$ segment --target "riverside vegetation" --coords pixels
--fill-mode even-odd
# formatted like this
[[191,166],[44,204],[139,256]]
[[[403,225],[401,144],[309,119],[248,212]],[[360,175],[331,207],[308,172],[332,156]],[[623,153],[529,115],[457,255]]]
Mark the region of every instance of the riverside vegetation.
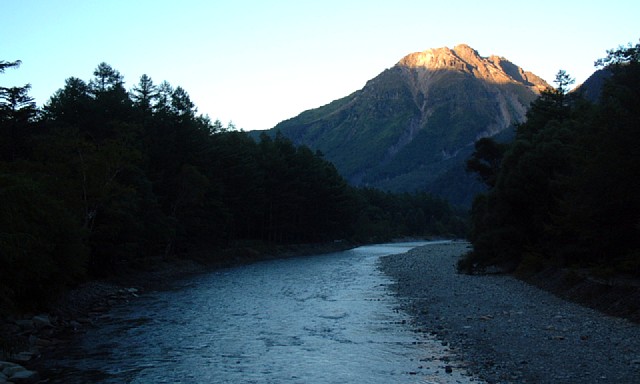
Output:
[[[157,86],[148,75],[141,75],[139,83],[127,91],[122,74],[107,64],[101,62],[88,82],[72,76],[40,109],[29,95],[29,87],[0,87],[0,305],[0,314],[45,311],[53,300],[78,283],[150,266],[177,257],[221,264],[245,252],[255,257],[262,249],[285,244],[318,243],[342,240],[357,242],[382,241],[397,236],[465,235],[465,214],[456,211],[444,201],[424,193],[393,194],[371,189],[356,189],[349,186],[322,154],[303,146],[297,147],[280,135],[253,140],[246,133],[199,114],[185,89],[164,82]],[[0,61],[0,73],[19,66],[20,62]]]
[[468,168],[477,173],[489,188],[488,192],[477,197],[472,207],[472,228],[470,238],[474,249],[458,264],[461,271],[474,272],[493,267],[527,276],[548,269],[570,269],[569,278],[580,279],[588,275],[610,283],[618,277],[640,278],[640,43],[608,51],[607,57],[596,62],[608,75],[596,103],[581,97],[581,90],[569,93],[567,88],[573,81],[566,72],[560,71],[556,77],[557,89],[547,89],[530,107],[526,122],[518,125],[514,142],[502,144],[487,137],[476,142],[474,154],[468,162]]

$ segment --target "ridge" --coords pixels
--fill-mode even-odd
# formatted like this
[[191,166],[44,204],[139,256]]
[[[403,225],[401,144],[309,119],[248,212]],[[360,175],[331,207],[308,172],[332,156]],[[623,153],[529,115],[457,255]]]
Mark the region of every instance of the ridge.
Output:
[[481,56],[478,51],[466,44],[458,44],[452,49],[445,47],[428,49],[424,51],[411,53],[402,58],[396,65],[398,67],[422,71],[428,71],[449,70],[467,74],[492,83],[501,84],[515,83],[524,85],[537,93],[547,88],[548,84],[542,79],[530,72],[524,70],[503,57],[494,55],[486,57]]

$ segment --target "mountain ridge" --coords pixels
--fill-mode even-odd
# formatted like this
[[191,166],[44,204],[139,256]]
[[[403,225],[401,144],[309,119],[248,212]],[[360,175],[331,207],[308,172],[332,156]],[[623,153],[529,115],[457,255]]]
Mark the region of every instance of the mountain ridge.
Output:
[[[472,152],[474,143],[478,138],[500,134],[516,123],[524,120],[528,106],[548,84],[534,74],[524,70],[501,56],[484,57],[468,45],[460,44],[451,49],[446,47],[431,49],[406,55],[395,64],[367,82],[363,88],[323,106],[303,112],[297,116],[280,123],[270,130],[273,135],[277,130],[297,144],[303,144],[322,152],[352,185],[369,186],[392,191],[442,191],[440,177],[464,178],[466,183],[473,183],[471,176],[465,175],[463,164]],[[468,205],[479,185],[453,203]],[[459,169],[451,177],[453,168]]]
[[548,85],[545,81],[531,72],[525,71],[502,56],[492,55],[488,57],[482,57],[477,51],[466,44],[458,44],[452,49],[447,47],[433,48],[420,52],[411,53],[402,58],[396,65],[412,68],[425,68],[432,71],[436,69],[449,69],[454,68],[464,72],[468,72],[479,78],[498,83],[516,82],[525,84],[537,92],[544,90]]

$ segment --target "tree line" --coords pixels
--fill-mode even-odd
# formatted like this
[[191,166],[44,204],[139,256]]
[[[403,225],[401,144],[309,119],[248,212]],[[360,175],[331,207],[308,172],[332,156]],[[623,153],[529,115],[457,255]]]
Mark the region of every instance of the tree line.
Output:
[[[350,187],[323,155],[303,146],[297,147],[281,135],[254,140],[243,132],[199,114],[185,89],[163,82],[156,85],[148,75],[142,75],[137,84],[127,91],[123,76],[108,64],[100,62],[89,82],[72,76],[40,109],[29,95],[29,87],[0,87],[0,288],[0,311],[36,307],[70,286],[90,278],[103,277],[169,257],[197,257],[215,262],[227,256],[219,250],[251,244],[287,244],[324,242],[342,239],[359,242],[384,241],[398,236],[465,235],[465,216],[451,208],[446,202],[426,194],[398,194]],[[0,73],[19,66],[20,62],[0,61]]]
[[531,105],[526,121],[518,126],[514,142],[504,144],[485,137],[475,143],[475,151],[467,164],[468,170],[476,172],[489,189],[487,193],[477,196],[473,205],[471,239],[474,249],[458,264],[461,270],[472,272],[495,266],[511,271],[530,273],[549,267],[587,269],[601,276],[620,274],[640,275],[640,43],[608,51],[608,56],[595,64],[610,74],[601,90],[599,101],[593,103],[580,96],[582,92],[567,92],[574,79],[561,70],[556,77],[557,88],[547,90]]

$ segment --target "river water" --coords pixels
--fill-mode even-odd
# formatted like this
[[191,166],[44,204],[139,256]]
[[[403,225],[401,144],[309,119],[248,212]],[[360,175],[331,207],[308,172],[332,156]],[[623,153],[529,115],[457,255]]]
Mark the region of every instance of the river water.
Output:
[[456,367],[448,374],[445,367],[454,364],[447,349],[429,336],[412,328],[409,316],[398,309],[398,303],[388,287],[392,281],[377,269],[377,260],[384,255],[403,253],[424,243],[396,243],[361,247],[347,251],[315,256],[277,260],[220,270],[179,281],[171,289],[146,293],[130,303],[116,306],[58,357],[53,368],[58,374],[51,382],[68,383],[396,383],[459,383],[478,382]]

